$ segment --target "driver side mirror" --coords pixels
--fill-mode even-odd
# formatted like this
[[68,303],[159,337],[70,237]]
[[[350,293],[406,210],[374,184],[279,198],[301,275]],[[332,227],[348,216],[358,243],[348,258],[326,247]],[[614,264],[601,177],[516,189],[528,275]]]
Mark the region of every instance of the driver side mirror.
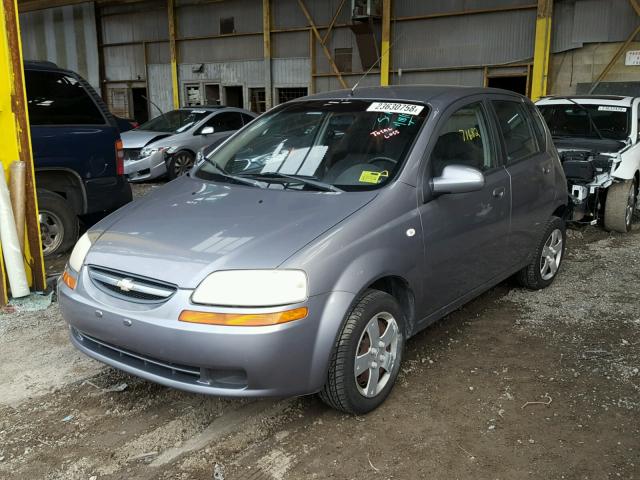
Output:
[[206,126],[201,130],[200,134],[205,136],[208,135],[213,134],[215,131],[213,126]]
[[485,181],[483,173],[479,170],[475,168],[456,164],[444,166],[441,176],[431,179],[431,186],[433,194],[460,193],[466,193],[480,190],[484,187]]

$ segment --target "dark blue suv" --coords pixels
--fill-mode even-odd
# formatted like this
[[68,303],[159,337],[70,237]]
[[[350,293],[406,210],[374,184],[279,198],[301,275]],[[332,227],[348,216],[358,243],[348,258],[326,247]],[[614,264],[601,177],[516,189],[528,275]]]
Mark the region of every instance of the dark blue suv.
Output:
[[122,147],[118,120],[109,112],[106,106],[91,86],[76,73],[61,69],[51,62],[25,62],[25,76],[42,237],[45,256],[66,251],[76,242],[79,230],[79,217],[107,213],[131,201],[132,195],[130,187],[124,176]]

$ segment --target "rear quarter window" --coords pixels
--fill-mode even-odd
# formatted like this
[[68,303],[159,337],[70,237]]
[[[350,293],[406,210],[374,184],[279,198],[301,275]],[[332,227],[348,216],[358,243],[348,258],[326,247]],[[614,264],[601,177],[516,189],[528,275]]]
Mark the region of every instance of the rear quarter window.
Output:
[[540,112],[535,105],[531,104],[527,104],[527,107],[531,115],[533,128],[540,150],[546,150],[546,135],[545,130],[544,121]]
[[76,78],[62,73],[41,71],[27,71],[25,77],[30,125],[105,125],[106,121],[100,110],[81,84]]

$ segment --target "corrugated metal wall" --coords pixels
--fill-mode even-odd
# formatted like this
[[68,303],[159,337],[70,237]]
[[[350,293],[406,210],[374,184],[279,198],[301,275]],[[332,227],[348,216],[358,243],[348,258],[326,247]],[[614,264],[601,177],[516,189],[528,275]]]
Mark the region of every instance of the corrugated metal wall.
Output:
[[45,60],[54,62],[60,66],[77,72],[82,76],[95,88],[99,91],[100,81],[99,74],[98,45],[94,2],[87,3],[19,14],[22,34],[23,57],[29,60]]
[[[393,0],[391,83],[438,83],[482,85],[484,77],[482,67],[532,62],[537,0]],[[213,82],[222,85],[241,85],[248,106],[248,89],[263,87],[265,82],[262,29],[262,0],[225,0],[204,2],[199,0],[177,0],[176,11],[180,89],[183,96],[185,82]],[[146,85],[151,99],[163,108],[171,108],[167,0],[148,0],[143,2],[105,5],[99,11],[104,77],[107,87],[119,88]],[[80,72],[98,88],[98,45],[93,2],[75,6],[50,9],[21,15],[25,56],[37,59],[49,59]],[[278,87],[311,87],[313,69],[316,92],[341,87],[319,45],[315,44],[315,58],[310,58],[310,34],[308,23],[296,0],[271,0],[272,24],[272,76],[275,99]],[[628,0],[555,0],[552,51],[559,52],[579,48],[590,42],[618,42],[624,40],[639,21]],[[351,50],[351,71],[344,74],[346,83],[353,86],[363,71],[355,35],[349,27],[351,0],[346,0],[327,45],[332,54],[338,48]],[[311,16],[323,35],[342,0],[305,0]],[[221,35],[221,19],[233,17],[233,34]],[[372,85],[380,81],[375,68],[361,84]],[[375,45],[379,45],[380,23],[375,25]]]

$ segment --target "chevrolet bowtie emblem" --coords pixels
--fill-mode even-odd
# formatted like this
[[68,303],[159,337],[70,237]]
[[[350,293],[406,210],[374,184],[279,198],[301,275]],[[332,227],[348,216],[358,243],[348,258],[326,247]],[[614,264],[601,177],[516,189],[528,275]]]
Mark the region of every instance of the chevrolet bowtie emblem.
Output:
[[132,290],[135,286],[135,284],[133,280],[128,278],[124,278],[124,279],[118,281],[116,285],[120,290],[124,292],[128,292]]

